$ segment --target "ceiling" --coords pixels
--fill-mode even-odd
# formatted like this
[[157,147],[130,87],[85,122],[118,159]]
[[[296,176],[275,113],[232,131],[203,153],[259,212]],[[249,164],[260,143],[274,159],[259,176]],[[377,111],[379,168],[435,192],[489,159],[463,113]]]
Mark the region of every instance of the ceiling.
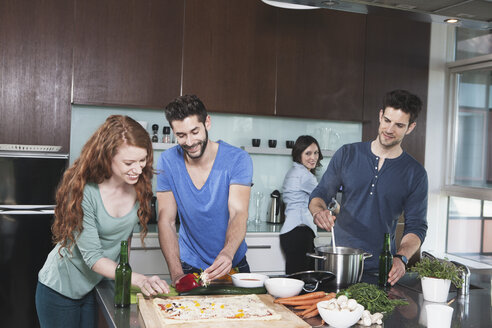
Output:
[[456,18],[460,20],[457,25],[462,27],[481,30],[492,30],[492,0],[417,0],[413,1],[409,0],[371,0],[367,1],[351,0],[278,0],[278,2],[286,4],[299,4],[313,6],[322,8],[367,14],[378,14],[407,17],[415,20],[431,22],[437,22],[444,23],[444,19],[451,18]]

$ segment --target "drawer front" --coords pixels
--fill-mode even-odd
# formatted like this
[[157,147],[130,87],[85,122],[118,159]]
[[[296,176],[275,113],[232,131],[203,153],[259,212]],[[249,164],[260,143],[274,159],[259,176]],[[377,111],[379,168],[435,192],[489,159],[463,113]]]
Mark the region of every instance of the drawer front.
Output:
[[169,271],[164,257],[160,248],[147,247],[146,249],[131,249],[129,262],[133,272],[135,272],[147,275],[169,275]]
[[252,272],[283,274],[285,273],[285,259],[281,249],[278,235],[274,237],[246,237],[246,242],[248,246],[248,250],[246,254],[249,265]]

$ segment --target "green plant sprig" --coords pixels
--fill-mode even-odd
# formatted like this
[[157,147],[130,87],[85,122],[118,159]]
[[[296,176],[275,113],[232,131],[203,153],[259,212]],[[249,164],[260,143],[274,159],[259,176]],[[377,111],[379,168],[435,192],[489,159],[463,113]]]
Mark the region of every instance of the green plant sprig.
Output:
[[349,298],[355,299],[359,304],[363,305],[365,309],[369,311],[373,314],[377,312],[389,314],[393,311],[396,306],[408,305],[408,302],[401,300],[395,300],[389,299],[385,291],[381,289],[374,285],[366,283],[357,283],[338,293],[337,297],[341,295],[345,295]]
[[410,268],[410,271],[418,273],[418,278],[428,277],[440,279],[449,279],[458,289],[462,283],[462,275],[463,269],[445,260],[434,259],[426,258],[422,258],[419,262],[415,263],[413,267]]

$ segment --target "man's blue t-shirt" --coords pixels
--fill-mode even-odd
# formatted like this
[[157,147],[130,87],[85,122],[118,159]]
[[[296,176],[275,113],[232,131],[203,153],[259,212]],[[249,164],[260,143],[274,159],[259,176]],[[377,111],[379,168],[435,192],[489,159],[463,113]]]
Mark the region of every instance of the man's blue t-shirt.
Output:
[[374,255],[365,261],[364,271],[378,271],[378,258],[383,246],[384,233],[390,233],[392,241],[392,253],[396,253],[395,244],[395,232],[399,216],[404,213],[405,221],[404,234],[413,233],[417,235],[423,243],[427,229],[427,222],[426,218],[427,208],[428,181],[426,172],[422,165],[404,151],[399,157],[385,160],[380,170],[378,170],[379,157],[371,152],[371,142],[362,142],[342,146],[334,155],[326,171],[316,189],[311,193],[310,200],[316,197],[322,198],[328,204],[342,185],[343,189],[340,213],[335,222],[335,234],[337,246],[342,246],[362,249]]
[[[176,146],[163,152],[158,160],[157,169],[157,192],[172,191],[176,201],[181,224],[179,231],[180,259],[196,268],[206,269],[211,265],[224,246],[229,217],[228,199],[230,185],[235,184],[251,186],[253,169],[251,158],[245,151],[218,140],[218,151],[210,173],[205,183],[200,190],[196,188],[186,168],[183,151],[180,146]],[[233,268],[245,256],[247,249],[244,239],[234,257],[232,262]]]

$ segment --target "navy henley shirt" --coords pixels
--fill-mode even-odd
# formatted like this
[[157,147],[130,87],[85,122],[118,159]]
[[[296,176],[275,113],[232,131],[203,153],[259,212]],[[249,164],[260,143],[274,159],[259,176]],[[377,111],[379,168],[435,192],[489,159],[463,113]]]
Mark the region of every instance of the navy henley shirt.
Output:
[[390,233],[392,241],[392,253],[395,254],[395,233],[398,220],[403,212],[405,219],[404,235],[410,233],[416,234],[423,242],[426,235],[427,227],[426,215],[427,211],[428,179],[424,167],[405,151],[397,158],[385,160],[380,170],[378,170],[379,157],[371,152],[371,142],[360,142],[342,146],[334,155],[319,184],[311,194],[310,200],[316,197],[322,198],[328,204],[342,185],[343,189],[340,212],[335,223],[335,234],[337,245],[361,249],[372,254],[371,258],[366,259],[364,266],[364,272],[378,272],[378,258],[383,246],[384,233]]

